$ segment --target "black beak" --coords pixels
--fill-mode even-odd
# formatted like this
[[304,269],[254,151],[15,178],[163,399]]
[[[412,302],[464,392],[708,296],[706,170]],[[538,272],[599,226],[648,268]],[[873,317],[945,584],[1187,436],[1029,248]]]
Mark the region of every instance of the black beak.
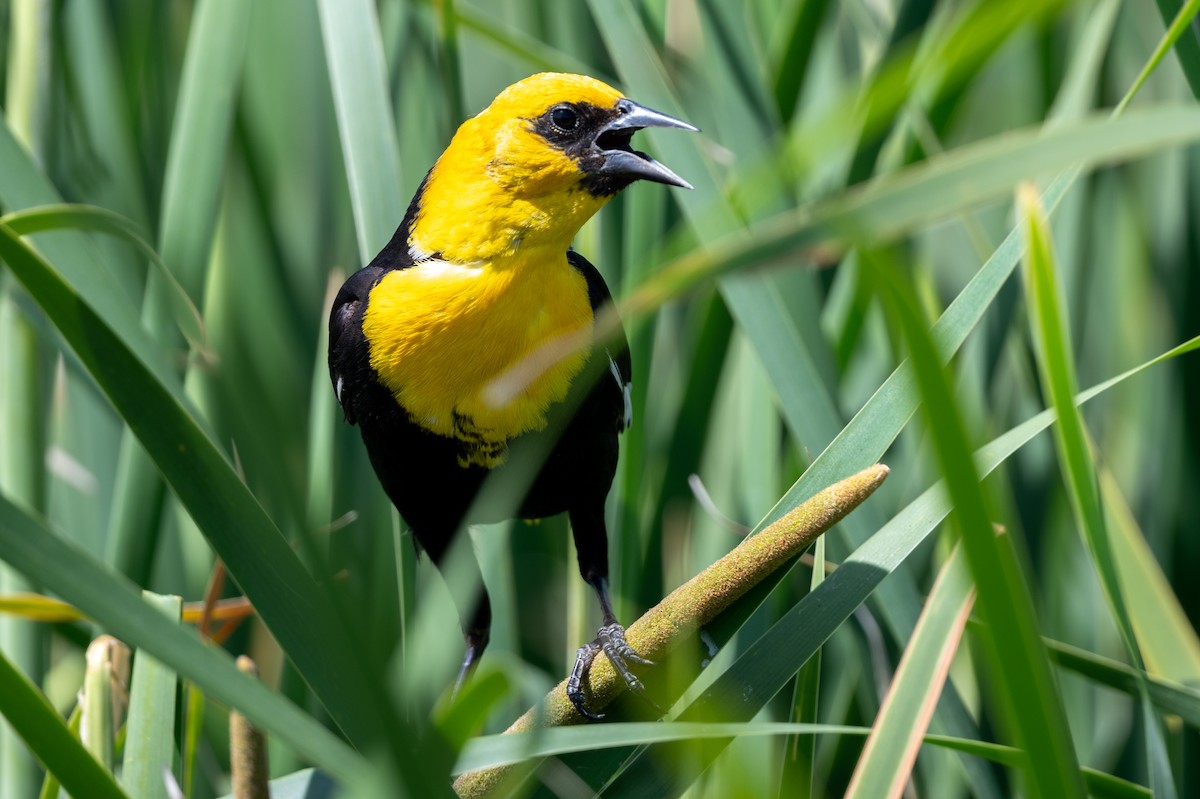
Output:
[[593,146],[604,159],[595,174],[630,180],[643,179],[689,189],[694,188],[688,182],[663,165],[644,153],[633,150],[630,145],[633,134],[646,127],[676,128],[695,132],[700,129],[686,122],[622,98],[616,105],[618,115],[602,127],[593,141]]

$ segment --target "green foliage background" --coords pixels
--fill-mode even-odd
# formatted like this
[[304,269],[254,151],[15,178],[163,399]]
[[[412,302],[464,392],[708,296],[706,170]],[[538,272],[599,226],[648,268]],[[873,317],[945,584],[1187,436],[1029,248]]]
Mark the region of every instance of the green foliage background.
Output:
[[[167,742],[188,797],[228,791],[227,707],[236,707],[272,733],[272,774],[311,784],[310,764],[339,780],[346,796],[448,793],[451,773],[535,755],[521,795],[820,796],[903,788],[924,707],[938,706],[910,779],[919,796],[1196,795],[1200,749],[1198,518],[1190,491],[1200,478],[1200,368],[1188,353],[1200,332],[1196,224],[1200,183],[1200,35],[1193,3],[755,0],[630,0],[465,2],[0,0],[0,576],[0,603],[28,590],[68,600],[92,621],[51,626],[0,614],[0,798],[54,794],[31,750],[76,795],[166,795],[137,757]],[[619,616],[627,622],[760,526],[832,482],[881,459],[893,469],[888,483],[817,550],[833,571],[801,565],[735,607],[710,632],[722,648],[663,725],[637,725],[642,709],[620,704],[617,721],[515,742],[474,736],[499,732],[557,682],[599,619],[577,573],[564,519],[471,531],[497,616],[477,683],[453,704],[444,700],[462,649],[443,579],[418,558],[327,385],[323,333],[330,291],[387,242],[417,184],[461,121],[510,83],[542,69],[589,73],[704,131],[639,133],[640,146],[695,184],[693,193],[636,184],[587,226],[576,243],[622,300],[635,364],[634,419],[608,509]],[[83,680],[83,646],[103,630],[135,647],[135,713],[109,782],[63,727]],[[271,692],[139,595],[138,588],[200,600],[217,554],[262,618],[225,645],[258,658]],[[691,681],[695,667],[668,665],[649,681],[672,700]],[[944,656],[958,651],[939,701]],[[1043,192],[1013,203],[1022,180]]]

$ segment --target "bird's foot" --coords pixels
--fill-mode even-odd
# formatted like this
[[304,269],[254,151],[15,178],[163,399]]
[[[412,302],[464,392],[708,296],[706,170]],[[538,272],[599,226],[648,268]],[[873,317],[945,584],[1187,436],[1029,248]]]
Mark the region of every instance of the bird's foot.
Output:
[[566,689],[568,698],[580,714],[591,720],[600,720],[604,715],[589,710],[586,705],[587,696],[582,685],[587,682],[591,667],[598,653],[604,651],[610,662],[629,690],[652,706],[660,715],[664,712],[648,694],[643,683],[630,669],[629,663],[645,666],[653,666],[654,662],[639,655],[626,641],[624,628],[615,622],[601,627],[595,640],[583,646],[578,650],[575,664],[568,679]]
[[596,656],[601,650],[601,646],[597,640],[579,647],[573,669],[567,680],[566,691],[568,698],[579,713],[588,719],[597,720],[603,718],[604,714],[593,713],[586,706],[586,695],[583,689],[583,684],[587,681],[591,666]]

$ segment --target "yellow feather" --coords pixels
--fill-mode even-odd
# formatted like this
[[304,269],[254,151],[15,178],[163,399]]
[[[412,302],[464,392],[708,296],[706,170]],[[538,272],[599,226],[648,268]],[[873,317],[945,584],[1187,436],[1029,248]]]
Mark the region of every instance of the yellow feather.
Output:
[[387,274],[372,291],[363,326],[370,348],[371,365],[412,419],[428,430],[466,442],[464,461],[491,467],[503,462],[505,442],[519,434],[545,428],[547,408],[566,397],[571,381],[586,361],[586,351],[560,362],[533,381],[521,395],[504,407],[493,407],[482,395],[488,383],[549,338],[569,333],[593,322],[585,279],[559,254],[558,258],[497,268],[488,264],[459,266],[433,260]]
[[554,365],[506,407],[493,407],[483,397],[484,386],[547,340],[593,323],[585,277],[567,263],[565,253],[578,230],[606,201],[581,188],[582,172],[573,160],[532,130],[532,121],[563,100],[611,108],[623,95],[601,82],[583,76],[541,73],[507,88],[488,108],[462,125],[428,177],[408,243],[417,265],[388,273],[372,291],[363,323],[373,368],[414,422],[435,433],[464,441],[462,463],[494,467],[504,461],[506,442],[520,434],[545,428],[547,408],[563,399],[588,356],[585,351]]

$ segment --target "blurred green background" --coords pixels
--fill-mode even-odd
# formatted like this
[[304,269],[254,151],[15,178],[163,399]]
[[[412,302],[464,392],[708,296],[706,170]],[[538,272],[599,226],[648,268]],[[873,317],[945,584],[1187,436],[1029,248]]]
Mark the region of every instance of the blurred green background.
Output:
[[[140,758],[157,747],[190,798],[229,791],[227,707],[238,707],[271,733],[274,777],[318,765],[353,796],[445,793],[463,745],[479,766],[523,755],[517,745],[484,751],[470,736],[497,733],[559,681],[599,618],[577,572],[565,519],[495,525],[470,533],[496,611],[491,644],[474,690],[441,705],[462,653],[456,618],[441,577],[415,553],[328,386],[323,335],[330,292],[388,241],[418,183],[459,124],[507,85],[538,70],[581,72],[611,82],[637,101],[696,123],[702,135],[639,134],[639,145],[697,186],[689,193],[639,183],[611,202],[575,242],[623,301],[635,368],[634,417],[608,507],[614,590],[626,623],[762,525],[830,483],[881,459],[893,472],[881,491],[829,535],[815,562],[799,565],[734,608],[712,631],[722,650],[673,712],[689,722],[742,724],[735,732],[659,725],[672,744],[642,744],[649,728],[596,725],[541,743],[579,751],[533,764],[517,794],[648,796],[1018,795],[1193,796],[1200,793],[1200,646],[1192,622],[1200,610],[1200,516],[1187,492],[1200,483],[1200,365],[1187,352],[1200,332],[1197,215],[1200,211],[1200,38],[1195,1],[974,3],[964,0],[591,0],[584,2],[0,0],[0,499],[0,666],[0,798],[54,794],[30,748],[70,787],[100,780],[60,731],[84,682],[84,646],[104,630],[134,647],[134,709],[114,742],[86,744],[118,777],[91,795],[168,795]],[[222,595],[249,597],[261,617],[233,632],[224,650],[254,655],[276,696],[236,674],[230,660],[139,598],[136,588],[201,601],[218,554],[230,571]],[[31,620],[24,592],[63,598],[88,618],[51,624]],[[1069,397],[1142,365],[1148,369],[1108,387],[1075,417]],[[948,737],[907,764],[936,702],[930,731]],[[1013,202],[1019,182],[1034,181],[1042,201]],[[17,703],[42,691],[58,714]],[[612,717],[633,723],[643,712],[622,704]],[[657,678],[672,702],[684,681]]]

